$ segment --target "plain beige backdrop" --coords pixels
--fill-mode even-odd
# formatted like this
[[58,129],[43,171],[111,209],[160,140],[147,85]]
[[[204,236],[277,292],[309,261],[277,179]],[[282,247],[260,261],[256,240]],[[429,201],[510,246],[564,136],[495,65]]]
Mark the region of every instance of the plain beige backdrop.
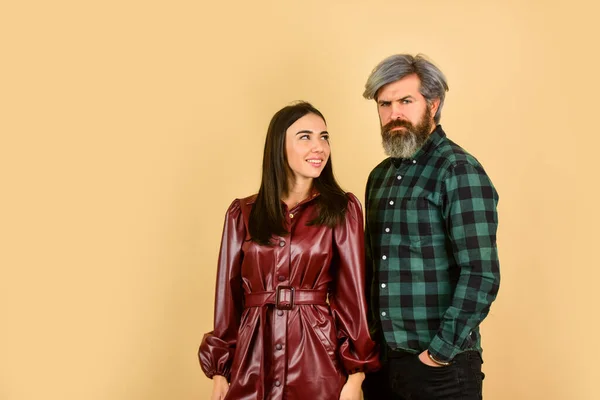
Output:
[[372,68],[387,55],[400,52],[425,53],[445,71],[450,87],[441,121],[447,134],[482,161],[501,195],[499,241],[502,275],[500,294],[483,326],[485,399],[597,400],[599,371],[598,308],[599,278],[598,155],[598,11],[594,1],[400,1],[289,1],[74,1],[4,1],[0,6],[0,400],[178,400],[209,399],[211,384],[198,367],[196,352],[204,332],[211,330],[216,260],[225,209],[234,198],[249,195],[258,189],[264,135],[271,115],[294,99],[311,100],[326,116],[331,137],[335,173],[343,187],[362,198],[367,174],[383,157],[375,104],[361,97],[364,83]]

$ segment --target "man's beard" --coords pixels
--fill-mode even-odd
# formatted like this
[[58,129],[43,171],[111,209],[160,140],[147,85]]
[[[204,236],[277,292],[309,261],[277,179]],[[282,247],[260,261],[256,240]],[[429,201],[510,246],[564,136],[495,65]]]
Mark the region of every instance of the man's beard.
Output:
[[[427,106],[421,118],[421,120],[415,127],[410,121],[402,120],[393,120],[381,128],[382,142],[385,153],[391,157],[396,158],[410,158],[422,147],[429,137],[432,130],[431,111],[429,106]],[[405,127],[405,130],[401,130],[391,131],[397,127]]]

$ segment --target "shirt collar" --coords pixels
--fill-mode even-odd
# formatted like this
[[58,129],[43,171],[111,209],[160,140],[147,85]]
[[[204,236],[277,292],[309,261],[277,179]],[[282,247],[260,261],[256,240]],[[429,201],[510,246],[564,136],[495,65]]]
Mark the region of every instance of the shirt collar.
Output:
[[[320,196],[320,192],[313,186],[309,196],[298,204],[299,205],[306,203]],[[247,199],[246,203],[247,205],[251,205],[255,203],[257,198],[257,194],[254,195]]]
[[408,158],[391,158],[392,162],[396,168],[400,167],[404,163],[416,163],[425,156],[440,145],[442,141],[446,138],[446,135],[442,128],[442,126],[438,124],[434,130],[423,145],[412,157]]

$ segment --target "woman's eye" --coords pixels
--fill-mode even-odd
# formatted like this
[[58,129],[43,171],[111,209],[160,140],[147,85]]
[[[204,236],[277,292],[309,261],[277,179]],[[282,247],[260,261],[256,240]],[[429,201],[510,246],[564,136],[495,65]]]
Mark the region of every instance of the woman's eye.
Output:
[[321,138],[323,140],[329,141],[329,135],[322,135]]
[[301,135],[300,138],[302,140],[306,140],[310,139],[310,136],[307,134],[303,135]]

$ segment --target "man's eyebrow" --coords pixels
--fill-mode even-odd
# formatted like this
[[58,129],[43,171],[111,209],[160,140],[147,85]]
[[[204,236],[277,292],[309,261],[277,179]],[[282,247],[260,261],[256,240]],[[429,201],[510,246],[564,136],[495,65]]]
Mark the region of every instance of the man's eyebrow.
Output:
[[[396,101],[401,101],[409,99],[414,99],[414,96],[410,95],[406,95],[406,96],[400,98]],[[386,100],[380,99],[382,100],[378,100],[378,103],[389,103],[395,100]]]

